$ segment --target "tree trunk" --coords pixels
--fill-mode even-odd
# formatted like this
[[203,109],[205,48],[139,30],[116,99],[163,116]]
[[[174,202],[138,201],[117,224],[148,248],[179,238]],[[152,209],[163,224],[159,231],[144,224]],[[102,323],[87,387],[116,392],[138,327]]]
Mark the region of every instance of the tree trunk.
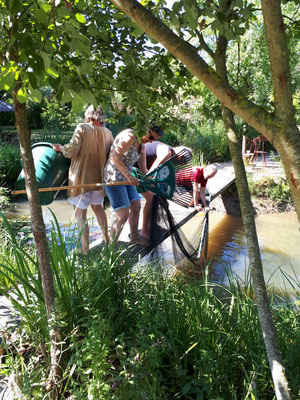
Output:
[[[236,91],[225,82],[198,54],[198,49],[174,34],[172,30],[165,25],[143,6],[135,0],[109,0],[122,11],[135,21],[140,28],[144,30],[146,34],[159,42],[186,66],[195,77],[199,78],[212,93],[220,100],[222,104],[236,114],[266,137],[271,142],[278,152],[282,160],[291,191],[298,218],[300,222],[300,135],[295,120],[290,112],[282,110],[275,115],[258,106]],[[273,17],[278,17],[275,21],[275,29],[282,30],[282,21],[280,10],[280,1],[263,0],[263,7],[264,14],[270,11],[270,18],[265,19],[266,30],[271,32],[269,36],[272,36],[271,25],[274,29]],[[279,72],[280,78],[276,80],[286,87],[287,92],[290,92],[290,83],[288,77],[282,74],[282,68]],[[284,34],[282,34],[277,48],[283,53],[286,46]],[[278,74],[277,70],[279,63],[278,58],[276,63],[271,60],[272,72],[275,78]],[[289,64],[288,54],[286,51],[282,63]],[[269,44],[270,53],[276,52],[275,47]],[[291,95],[284,95],[283,99],[290,99]],[[278,90],[273,93],[278,96]],[[288,106],[293,109],[292,103]],[[280,100],[281,105],[285,102]],[[287,118],[288,114],[292,118]]]
[[236,183],[239,197],[244,228],[247,244],[249,260],[249,267],[257,305],[260,323],[262,329],[264,341],[266,349],[277,399],[287,400],[291,399],[289,386],[286,377],[276,330],[272,318],[272,314],[269,305],[263,272],[255,223],[254,219],[253,210],[246,174],[241,153],[240,144],[236,136],[233,115],[231,111],[224,107],[222,107],[223,120],[225,125],[236,178]]
[[291,80],[289,61],[289,53],[281,9],[281,1],[262,0],[262,7],[268,47],[272,78],[275,106],[274,117],[281,123],[281,129],[278,131],[274,131],[273,140],[273,144],[280,155],[291,190],[292,195],[299,219],[300,185],[299,173],[300,157],[300,151],[299,130],[296,125],[294,114]]
[[31,147],[31,133],[28,124],[26,105],[18,102],[16,95],[16,90],[12,92],[14,101],[16,123],[20,145],[20,149],[25,177],[25,182],[29,205],[35,246],[38,258],[47,315],[49,326],[50,348],[50,356],[51,360],[48,390],[51,390],[51,399],[58,399],[58,378],[60,378],[60,369],[58,363],[59,352],[57,350],[56,342],[60,341],[59,329],[53,326],[52,319],[54,312],[54,307],[55,293],[49,253],[48,241],[46,235],[44,222],[39,197],[38,188],[35,175],[35,170]]
[[49,249],[46,235],[44,222],[39,197],[38,188],[35,175],[35,170],[31,147],[31,133],[28,124],[26,108],[26,104],[20,104],[14,94],[14,100],[16,123],[20,145],[20,149],[25,177],[25,181],[29,205],[34,239],[36,249],[39,262],[41,276],[48,319],[51,315],[55,296],[52,272],[50,264]]
[[[288,383],[285,375],[283,363],[276,330],[273,321],[268,299],[258,241],[250,193],[239,140],[236,131],[233,113],[227,108],[222,105],[222,116],[226,131],[236,179],[236,183],[239,197],[244,228],[247,244],[249,260],[250,273],[257,303],[258,312],[268,359],[271,371],[276,395],[277,399],[283,399],[287,400],[291,399]],[[217,73],[227,83],[228,77],[226,65],[226,54],[228,42],[223,36],[217,39],[217,46],[214,58]]]
[[[54,400],[58,399],[59,383],[61,380],[61,370],[59,363],[60,352],[58,350],[57,342],[61,342],[59,332],[59,328],[55,327],[53,322],[55,294],[53,278],[51,267],[49,249],[48,244],[39,196],[38,187],[36,180],[35,168],[34,163],[31,146],[31,132],[29,127],[26,107],[26,103],[21,103],[18,101],[17,94],[21,86],[20,80],[11,92],[13,98],[17,131],[20,145],[20,150],[25,178],[25,183],[30,211],[33,234],[39,265],[39,269],[41,277],[49,330],[50,346],[50,370],[48,383],[49,397]],[[16,44],[10,47],[8,54],[9,61],[18,62],[18,48]],[[12,23],[9,31],[9,35],[12,39],[18,31],[18,18],[12,18]]]

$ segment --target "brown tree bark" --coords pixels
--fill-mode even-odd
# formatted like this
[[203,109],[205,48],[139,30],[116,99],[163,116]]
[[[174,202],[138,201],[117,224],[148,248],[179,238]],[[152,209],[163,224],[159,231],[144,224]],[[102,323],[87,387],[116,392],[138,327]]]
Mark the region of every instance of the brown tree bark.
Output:
[[[136,0],[109,0],[122,11],[135,21],[146,34],[159,42],[177,58],[183,62],[193,75],[201,80],[206,86],[221,102],[227,108],[236,114],[266,137],[271,142],[278,152],[282,160],[291,191],[298,218],[300,222],[300,137],[298,128],[291,112],[276,108],[276,114],[270,113],[263,108],[255,104],[229,86],[199,55],[196,48],[179,37]],[[280,1],[263,0],[263,11],[265,16],[270,15],[270,18],[265,18],[266,31],[270,32],[267,36],[272,36],[274,30],[282,31],[281,5]],[[275,57],[277,63],[271,57],[272,73],[277,81],[285,87],[286,95],[282,96],[289,100],[289,108],[293,109],[289,93],[291,93],[290,82],[287,74],[282,74],[283,68],[278,71],[280,60]],[[284,32],[280,34],[280,40],[276,41],[277,47],[284,56],[281,64],[288,63],[288,52],[285,53],[286,43]],[[270,53],[276,51],[274,45],[268,42]],[[285,101],[281,100],[279,104],[283,105]],[[273,94],[278,95],[277,89]],[[285,116],[291,116],[290,120]]]
[[31,147],[31,133],[28,124],[26,108],[26,105],[18,102],[14,90],[13,92],[14,103],[15,111],[16,123],[20,145],[20,149],[25,179],[26,188],[28,199],[35,246],[39,262],[45,302],[48,318],[52,317],[51,316],[55,296],[52,272],[51,270],[48,243],[45,231],[45,227],[39,197],[38,188],[35,175],[35,170]]
[[[16,123],[20,145],[21,155],[25,177],[25,181],[28,200],[35,246],[38,258],[47,315],[47,320],[51,321],[55,311],[54,308],[55,292],[51,267],[48,243],[46,235],[44,222],[39,197],[38,188],[35,175],[35,170],[31,147],[31,132],[29,128],[26,109],[26,105],[18,102],[15,89],[12,93],[14,101]],[[49,325],[50,349],[50,356],[51,360],[48,390],[52,390],[50,398],[54,399],[58,399],[58,381],[60,378],[60,369],[58,363],[59,352],[57,352],[57,347],[56,342],[60,342],[59,330],[50,322]]]
[[[268,300],[261,258],[250,193],[239,140],[237,136],[233,112],[222,105],[222,116],[226,132],[235,173],[237,189],[240,202],[242,216],[248,251],[250,272],[256,300],[257,304],[259,318],[270,367],[276,395],[277,399],[291,400],[289,385],[285,375],[285,370],[278,341],[276,329],[272,319],[272,315]],[[217,41],[217,46],[215,54],[213,56],[218,74],[226,83],[228,80],[226,64],[227,39],[221,36]]]
[[[28,122],[26,104],[18,102],[17,94],[21,85],[20,81],[11,92],[13,98],[14,104],[16,124],[20,146],[20,150],[25,178],[25,182],[30,212],[34,241],[38,258],[46,310],[49,329],[50,345],[50,357],[51,361],[48,387],[51,388],[50,399],[58,399],[58,382],[60,378],[60,369],[58,363],[59,354],[56,343],[60,340],[59,331],[52,323],[54,312],[54,306],[55,294],[53,278],[51,267],[49,249],[39,197],[38,186],[36,180],[35,169],[31,146],[31,133]],[[16,62],[18,61],[18,50],[15,46],[11,46],[9,54],[9,59]],[[10,33],[11,38],[18,31],[17,20],[14,18]]]

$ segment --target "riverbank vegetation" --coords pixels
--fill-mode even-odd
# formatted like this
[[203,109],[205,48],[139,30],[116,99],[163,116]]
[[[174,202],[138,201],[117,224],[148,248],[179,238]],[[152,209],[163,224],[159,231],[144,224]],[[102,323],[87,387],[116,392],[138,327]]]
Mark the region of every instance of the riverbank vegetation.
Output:
[[[225,287],[210,281],[210,266],[199,280],[185,277],[184,271],[171,278],[165,277],[155,265],[134,268],[128,249],[115,251],[113,247],[104,247],[101,251],[93,252],[89,258],[79,256],[76,251],[69,255],[57,232],[52,235],[51,267],[53,272],[56,292],[56,306],[55,325],[59,327],[60,335],[59,345],[61,374],[59,399],[163,399],[231,399],[235,398],[274,399],[274,393],[271,376],[258,319],[255,297],[250,283],[242,286],[228,270],[229,285]],[[21,318],[13,333],[8,329],[1,344],[1,374],[14,375],[14,382],[26,398],[41,399],[45,397],[49,367],[49,340],[46,315],[38,263],[35,254],[29,249],[21,248],[7,222],[2,232],[0,252],[1,268],[1,294],[15,294],[13,302]],[[300,337],[299,315],[297,311],[297,304],[292,304],[284,294],[274,294],[270,288],[268,294],[292,393],[295,400],[299,395],[300,356],[298,348]]]

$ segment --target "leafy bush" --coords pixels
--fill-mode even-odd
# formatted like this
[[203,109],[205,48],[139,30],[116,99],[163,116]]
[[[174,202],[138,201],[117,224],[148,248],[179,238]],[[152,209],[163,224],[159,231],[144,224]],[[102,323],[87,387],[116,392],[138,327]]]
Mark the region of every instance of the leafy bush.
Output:
[[231,158],[226,136],[222,122],[209,123],[201,126],[194,125],[190,123],[182,124],[177,131],[166,131],[162,141],[172,146],[184,145],[191,148],[193,152],[193,164],[203,164],[217,162],[221,162],[229,160]]
[[195,160],[203,160],[204,163],[211,162],[220,162],[225,161],[230,159],[230,154],[226,136],[223,124],[220,120],[219,122],[212,123],[200,126],[189,127],[185,136],[182,137],[182,140],[185,145],[192,148]]
[[10,187],[15,183],[18,177],[21,170],[20,155],[19,145],[5,144],[0,143],[0,185]]
[[10,201],[7,189],[0,186],[0,210],[6,208],[10,205]]
[[261,179],[257,180],[249,179],[249,184],[251,195],[258,197],[268,197],[276,203],[278,204],[283,203],[288,203],[292,201],[290,190],[289,186],[285,177],[281,177],[275,178],[266,176]]
[[68,130],[76,125],[77,120],[74,113],[68,105],[62,105],[53,99],[44,98],[44,102],[43,111],[41,115],[42,123],[43,127],[45,131],[52,132],[56,133],[56,132]]

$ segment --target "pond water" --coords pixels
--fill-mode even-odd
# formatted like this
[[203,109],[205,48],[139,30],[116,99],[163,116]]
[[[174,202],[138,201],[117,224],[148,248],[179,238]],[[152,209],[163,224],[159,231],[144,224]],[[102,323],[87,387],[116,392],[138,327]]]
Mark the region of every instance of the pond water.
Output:
[[[300,291],[300,240],[299,225],[296,213],[292,213],[256,215],[255,220],[266,284],[275,288],[290,291]],[[248,269],[249,263],[245,236],[241,218],[229,215],[221,215],[210,214],[211,227],[209,235],[208,254],[208,259],[214,260],[214,270],[213,274],[216,281],[222,281],[224,278],[224,265],[230,265],[232,272],[243,281],[249,280],[249,273]]]
[[[276,288],[299,293],[300,283],[300,240],[299,225],[296,213],[289,213],[257,215],[255,219],[266,283]],[[220,214],[215,212],[210,212],[209,225],[208,259],[212,260],[211,269],[214,281],[226,283],[226,276],[223,269],[228,265],[236,276],[243,281],[249,280],[248,265],[249,263],[245,237],[241,218],[236,216]],[[53,202],[49,207],[55,214],[59,222],[64,226],[75,223],[73,208],[64,198]],[[20,201],[14,212],[7,216],[21,218],[29,215],[28,202]],[[179,221],[184,218],[183,209],[178,206],[171,209],[175,218]],[[52,217],[47,207],[43,207],[44,223],[49,224]],[[186,236],[200,217],[195,216],[185,228]],[[97,224],[93,221],[89,224],[94,226],[95,239],[101,237]],[[113,218],[112,212],[107,210],[109,225]],[[93,213],[89,207],[88,216],[92,217]],[[126,229],[122,234],[125,239],[128,233]]]

